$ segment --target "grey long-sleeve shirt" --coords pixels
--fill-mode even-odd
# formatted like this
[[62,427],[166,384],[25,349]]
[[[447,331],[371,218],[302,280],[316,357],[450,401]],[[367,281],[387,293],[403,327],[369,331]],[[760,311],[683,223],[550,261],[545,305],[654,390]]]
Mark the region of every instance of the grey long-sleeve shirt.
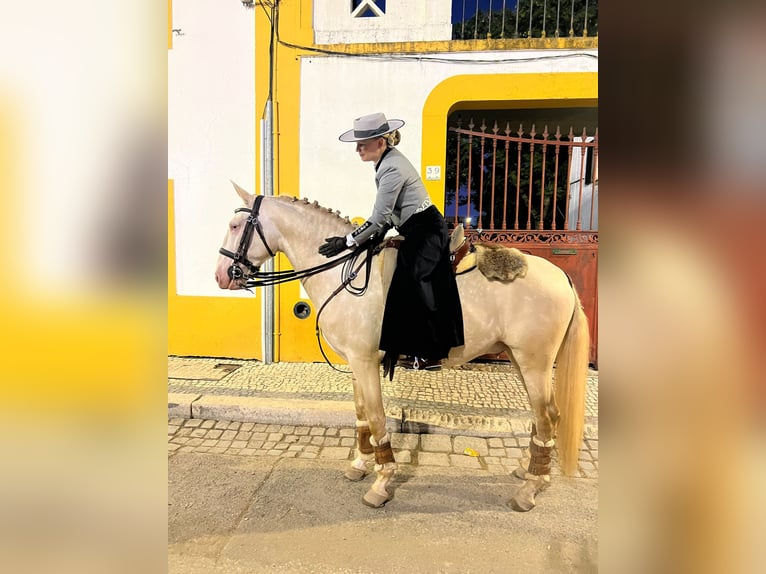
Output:
[[415,213],[430,205],[430,199],[419,174],[414,167],[404,155],[394,148],[389,148],[376,166],[375,178],[377,193],[372,214],[367,221],[347,236],[348,245],[363,243],[375,234],[383,235],[388,229],[402,225]]

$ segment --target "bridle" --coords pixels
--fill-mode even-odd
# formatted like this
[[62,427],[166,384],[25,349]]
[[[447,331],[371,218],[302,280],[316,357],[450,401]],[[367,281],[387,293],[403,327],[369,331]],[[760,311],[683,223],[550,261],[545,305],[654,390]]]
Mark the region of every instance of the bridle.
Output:
[[[228,277],[232,280],[246,280],[251,278],[258,274],[260,266],[253,264],[247,257],[247,253],[250,247],[254,230],[256,231],[260,239],[270,256],[274,258],[275,254],[267,243],[259,218],[259,212],[264,196],[260,195],[255,197],[252,209],[245,207],[236,209],[234,213],[245,212],[250,214],[246,220],[245,225],[236,254],[222,247],[219,249],[219,253],[234,260],[227,270]],[[248,269],[249,273],[245,273],[240,265],[244,265]]]
[[[272,285],[303,279],[328,270],[342,264],[344,268],[342,275],[344,279],[344,287],[349,286],[349,290],[353,292],[357,289],[349,285],[356,276],[356,272],[352,271],[356,261],[362,253],[368,252],[368,266],[371,262],[371,256],[379,252],[380,248],[376,246],[374,242],[368,242],[351,250],[345,254],[316,266],[300,270],[269,271],[265,272],[260,271],[260,267],[248,260],[247,255],[253,236],[253,231],[257,232],[258,236],[271,257],[276,255],[267,242],[259,218],[259,212],[264,196],[256,196],[252,208],[237,208],[234,213],[247,212],[251,215],[247,218],[240,242],[236,253],[223,248],[219,248],[219,253],[233,260],[227,272],[229,279],[242,281],[242,286],[247,289]],[[249,272],[243,271],[241,265],[245,266]]]
[[[315,322],[315,330],[320,350],[325,360],[334,370],[346,373],[351,371],[342,371],[333,366],[323,349],[320,337],[319,319],[324,309],[330,301],[344,289],[356,297],[364,295],[369,284],[371,270],[372,258],[382,250],[383,245],[373,240],[369,240],[345,254],[314,267],[298,270],[260,272],[259,267],[247,259],[247,253],[255,230],[264,246],[271,257],[276,256],[266,241],[258,215],[264,196],[256,196],[252,208],[237,208],[234,213],[243,212],[251,213],[246,221],[242,236],[236,253],[220,247],[219,253],[232,259],[233,263],[228,269],[227,274],[231,280],[244,280],[243,288],[263,287],[303,279],[331,269],[342,264],[341,283],[330,295],[319,308]],[[364,267],[364,285],[358,287],[351,284]],[[357,264],[358,259],[363,253],[367,253],[363,262]],[[245,273],[239,265],[245,265],[250,272]]]

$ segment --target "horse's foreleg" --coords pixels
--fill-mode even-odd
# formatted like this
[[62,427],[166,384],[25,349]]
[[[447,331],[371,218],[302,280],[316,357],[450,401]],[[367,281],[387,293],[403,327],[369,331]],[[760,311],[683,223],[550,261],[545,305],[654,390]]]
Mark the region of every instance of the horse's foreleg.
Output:
[[368,466],[374,457],[374,448],[370,441],[371,433],[369,423],[366,419],[366,413],[364,405],[364,399],[362,391],[357,382],[355,375],[352,375],[356,416],[356,421],[357,455],[350,465],[344,475],[349,480],[354,481],[358,481],[362,479],[369,473]]
[[535,496],[547,488],[550,484],[550,468],[552,449],[554,445],[554,431],[560,415],[554,399],[549,376],[526,372],[522,368],[522,375],[525,379],[536,421],[532,426],[529,446],[520,467],[514,471],[514,475],[525,481],[514,494],[508,504],[515,510],[524,512],[530,510],[536,505]]
[[386,428],[386,419],[383,404],[380,380],[379,366],[377,361],[365,361],[353,367],[361,394],[363,398],[365,413],[371,435],[369,439],[375,461],[376,480],[364,496],[363,501],[366,505],[376,508],[383,506],[391,497],[387,487],[392,479],[397,468],[390,442],[390,437]]
[[377,440],[373,437],[371,441],[374,447],[375,465],[377,476],[375,481],[363,498],[363,502],[370,507],[377,508],[381,507],[391,498],[391,494],[388,492],[387,487],[393,478],[397,468],[390,442],[390,436],[386,431],[384,436]]

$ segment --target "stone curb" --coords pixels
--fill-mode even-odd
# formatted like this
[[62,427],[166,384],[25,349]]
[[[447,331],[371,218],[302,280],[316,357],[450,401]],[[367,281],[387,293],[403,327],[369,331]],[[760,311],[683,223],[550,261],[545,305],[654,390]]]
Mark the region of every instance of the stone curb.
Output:
[[200,398],[201,395],[193,393],[168,393],[168,418],[193,418],[192,411],[192,403]]
[[[346,401],[291,399],[276,399],[270,398],[209,395],[200,397],[191,404],[191,413],[193,418],[287,425],[336,427],[351,427],[355,425],[356,417],[353,403]],[[401,417],[387,416],[387,424],[399,426]]]
[[[244,397],[225,395],[205,395],[185,393],[168,393],[168,418],[187,418],[303,426],[354,427],[356,419],[354,405],[349,401],[293,399],[279,399],[259,397]],[[484,437],[521,436],[528,435],[531,429],[531,413],[521,412],[504,417],[477,415],[460,415],[441,410],[415,409],[387,408],[386,416],[387,427],[394,432],[417,434],[439,434]],[[590,417],[586,420],[584,438],[598,439],[598,420]]]

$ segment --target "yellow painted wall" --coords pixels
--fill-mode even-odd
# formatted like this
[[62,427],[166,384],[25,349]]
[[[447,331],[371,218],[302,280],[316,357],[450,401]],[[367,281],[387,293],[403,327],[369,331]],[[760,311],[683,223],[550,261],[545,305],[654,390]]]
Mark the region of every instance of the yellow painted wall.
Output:
[[[274,186],[276,195],[300,196],[299,184],[300,106],[300,57],[302,51],[278,44],[275,49],[273,90],[274,112]],[[300,297],[300,283],[292,282],[275,288],[275,361],[322,361],[315,334],[316,307],[309,301]],[[307,46],[313,45],[312,2],[300,1],[280,2],[279,15],[279,27],[283,38],[291,43]],[[261,117],[268,96],[270,23],[263,10],[257,9],[256,14],[256,116]],[[312,312],[307,319],[298,319],[293,312],[294,305],[299,301],[304,301],[311,306]],[[290,265],[286,258],[279,254],[274,269],[289,269]],[[335,362],[342,362],[339,357],[326,348],[329,358]],[[261,136],[259,130],[257,148],[261,148]]]
[[[176,288],[175,217],[174,181],[168,180],[168,297],[168,355],[252,358],[261,358],[261,297],[243,298],[189,296],[178,295]],[[172,0],[168,0],[168,49],[173,49],[172,20]]]
[[[421,173],[425,173],[427,166],[441,166],[441,174],[446,173],[447,118],[452,111],[460,109],[478,109],[497,108],[499,102],[504,108],[513,109],[582,107],[596,107],[598,103],[598,73],[549,73],[545,74],[499,74],[461,75],[450,77],[435,87],[427,98],[423,109],[422,158]],[[444,205],[444,176],[441,181],[424,181],[433,202],[443,211]]]
[[[423,151],[421,173],[425,173],[425,165],[439,165],[445,174],[446,138],[446,124],[449,113],[457,104],[482,106],[489,101],[503,101],[505,105],[522,108],[538,107],[567,107],[597,105],[597,74],[568,73],[564,74],[465,75],[452,77],[435,88],[427,99],[423,113]],[[274,90],[275,112],[275,189],[277,194],[299,196],[300,76],[300,50],[278,45],[276,49]],[[316,308],[312,305],[312,314],[306,319],[297,319],[293,313],[294,304],[301,300],[297,282],[277,288],[277,305],[275,359],[282,361],[321,361],[314,328]],[[280,27],[282,39],[298,45],[313,46],[312,1],[280,3]],[[325,48],[359,52],[378,51],[430,51],[491,49],[474,41],[461,43],[427,42],[411,44],[331,46]],[[258,111],[262,111],[268,84],[268,52],[269,22],[261,10],[256,31],[256,56]],[[443,210],[444,198],[444,180],[425,182],[433,201]],[[574,39],[581,44],[567,47],[588,48],[597,47],[597,39]],[[557,48],[562,47],[548,39],[547,44],[533,47]],[[285,269],[290,264],[280,255],[279,268]],[[333,362],[341,360],[334,354],[328,351]]]
[[[519,108],[542,107],[593,106],[597,104],[597,74],[570,74],[463,75],[452,77],[438,85],[428,97],[423,110],[423,148],[421,173],[425,173],[425,165],[439,165],[445,174],[447,117],[456,105],[483,107],[488,101]],[[173,187],[169,181],[168,296],[169,353],[208,356],[233,356],[247,358],[260,358],[260,298],[244,299],[205,297],[180,297],[175,294],[175,274],[173,242]],[[273,92],[274,112],[274,194],[299,196],[300,94],[300,57],[308,52],[275,43]],[[275,361],[322,361],[314,330],[316,307],[307,319],[297,319],[292,312],[295,303],[302,300],[298,283],[291,283],[275,288]],[[462,50],[526,48],[597,48],[597,39],[576,39],[580,44],[554,45],[547,39],[548,44],[537,46],[481,45],[476,42],[431,42],[383,45],[322,46],[337,51],[437,52]],[[309,0],[287,0],[279,4],[280,33],[283,40],[303,46],[313,46],[313,2]],[[260,5],[253,12],[255,20],[255,93],[256,117],[261,119],[268,96],[270,61],[269,55],[270,21]],[[442,210],[444,201],[444,180],[424,182],[433,200]],[[261,126],[256,124],[255,181],[260,182]],[[275,269],[288,269],[290,263],[280,254],[275,263]],[[340,363],[340,358],[325,347],[331,360]],[[168,44],[172,48],[172,34],[169,27]]]
[[168,49],[173,49],[172,26],[172,0],[168,0],[168,7],[167,30],[167,39]]
[[261,358],[260,316],[261,312],[260,298],[235,298],[188,296],[181,296],[176,293],[176,283],[174,217],[174,193],[173,180],[168,180],[168,354],[177,355],[252,358]]

